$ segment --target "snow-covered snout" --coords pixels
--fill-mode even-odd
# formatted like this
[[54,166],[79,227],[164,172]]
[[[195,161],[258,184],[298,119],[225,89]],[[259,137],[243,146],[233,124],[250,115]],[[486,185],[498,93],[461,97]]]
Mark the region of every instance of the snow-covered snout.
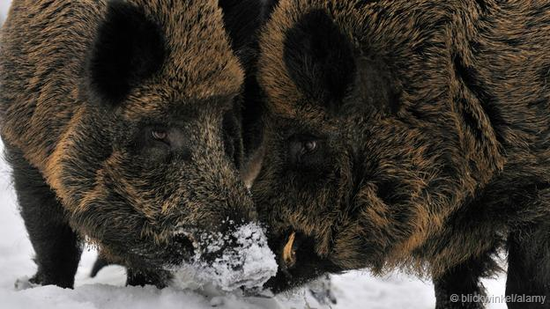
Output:
[[175,263],[167,268],[173,275],[173,284],[182,288],[191,288],[208,284],[212,284],[224,290],[229,291],[241,288],[249,291],[260,288],[270,278],[277,273],[277,264],[273,252],[269,249],[266,236],[262,228],[255,223],[236,223],[230,219],[222,223],[228,233],[191,231],[183,229],[175,233],[175,237],[182,239],[185,245],[191,244],[193,248],[193,255],[190,260],[182,260],[182,263]]

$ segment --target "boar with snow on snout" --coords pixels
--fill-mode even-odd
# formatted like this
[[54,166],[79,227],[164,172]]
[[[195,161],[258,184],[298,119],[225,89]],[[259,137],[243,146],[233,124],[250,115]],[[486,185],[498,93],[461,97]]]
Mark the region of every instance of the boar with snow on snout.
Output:
[[[36,254],[37,272],[30,282],[37,284],[72,287],[84,240],[97,245],[108,260],[128,267],[128,284],[167,285],[179,268],[198,265],[216,281],[220,275],[232,275],[217,281],[232,288],[259,286],[275,272],[275,263],[256,263],[259,254],[268,261],[274,259],[265,244],[264,232],[256,225],[256,213],[250,196],[238,173],[242,158],[242,141],[240,132],[239,99],[244,83],[244,68],[232,49],[218,1],[164,1],[160,0],[84,1],[14,0],[1,36],[0,67],[0,108],[2,119],[1,134],[4,141],[23,218]],[[254,226],[255,245],[240,245],[238,235]],[[226,273],[215,272],[227,256],[232,256]],[[210,247],[214,240],[220,244],[215,250]],[[228,235],[235,239],[218,242]]]

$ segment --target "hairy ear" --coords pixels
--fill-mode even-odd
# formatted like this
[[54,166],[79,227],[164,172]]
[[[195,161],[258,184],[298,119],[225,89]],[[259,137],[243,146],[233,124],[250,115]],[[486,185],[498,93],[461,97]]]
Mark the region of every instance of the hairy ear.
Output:
[[386,112],[392,112],[396,104],[392,80],[390,71],[383,61],[374,55],[365,55],[364,51],[358,50],[330,17],[323,10],[314,10],[301,18],[297,24],[286,33],[284,59],[287,70],[298,88],[302,92],[312,101],[333,113],[341,113],[343,108],[357,110],[368,108],[373,108]]
[[109,1],[106,16],[98,29],[96,39],[88,63],[88,74],[90,90],[102,101],[113,105],[121,102],[133,87],[143,80],[150,77],[162,67],[166,53],[164,39],[161,29],[155,22],[148,18],[140,8],[122,1]]
[[303,16],[294,27],[287,32],[284,49],[284,59],[287,70],[297,86],[306,96],[330,110],[338,110],[349,88],[355,79],[356,69],[352,44],[327,14],[321,10],[314,10]]

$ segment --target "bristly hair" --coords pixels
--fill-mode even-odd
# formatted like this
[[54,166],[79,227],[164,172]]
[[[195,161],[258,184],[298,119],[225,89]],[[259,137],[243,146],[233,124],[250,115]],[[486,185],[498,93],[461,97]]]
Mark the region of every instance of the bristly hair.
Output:
[[257,48],[257,32],[260,28],[264,20],[262,16],[263,6],[262,1],[256,0],[220,0],[219,5],[224,14],[224,24],[231,40],[232,47],[239,58],[244,68],[248,71],[255,63],[255,56]]

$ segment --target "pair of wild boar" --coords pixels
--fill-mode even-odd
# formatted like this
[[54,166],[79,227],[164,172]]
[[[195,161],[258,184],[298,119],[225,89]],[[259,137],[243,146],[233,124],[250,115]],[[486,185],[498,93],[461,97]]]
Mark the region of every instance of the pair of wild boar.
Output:
[[[360,0],[281,0],[274,4],[255,0],[99,0],[14,0],[2,33],[0,63],[2,133],[23,217],[36,254],[37,272],[32,282],[72,287],[84,237],[99,246],[106,258],[129,267],[129,284],[164,284],[172,277],[167,267],[187,262],[196,250],[207,247],[212,238],[199,235],[231,235],[243,225],[261,224],[279,265],[278,273],[265,284],[277,293],[324,274],[366,268],[376,273],[402,267],[434,278],[438,308],[480,308],[482,303],[455,301],[448,296],[484,294],[480,279],[499,269],[494,257],[504,248],[508,253],[507,294],[550,296],[550,1],[451,0],[372,1]],[[219,248],[200,257],[207,263],[236,250],[234,238]],[[263,162],[249,194],[241,176],[260,158]],[[509,302],[509,308],[543,307],[549,304]]]

